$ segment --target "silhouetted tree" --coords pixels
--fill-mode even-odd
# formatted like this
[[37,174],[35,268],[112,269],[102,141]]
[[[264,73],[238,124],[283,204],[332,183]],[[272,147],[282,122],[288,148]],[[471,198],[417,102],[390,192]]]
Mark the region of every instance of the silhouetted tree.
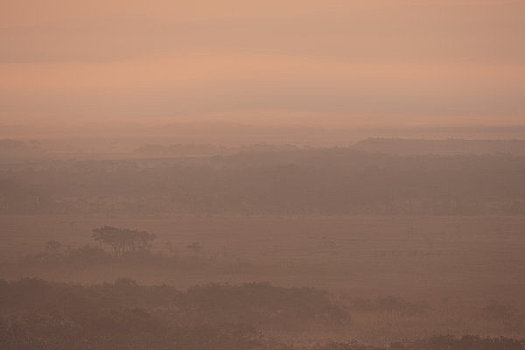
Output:
[[155,235],[146,231],[142,231],[118,228],[110,226],[105,226],[94,229],[92,236],[94,240],[98,242],[103,247],[109,247],[115,256],[121,256],[124,254],[134,252],[149,250],[151,247],[153,241],[156,237]]

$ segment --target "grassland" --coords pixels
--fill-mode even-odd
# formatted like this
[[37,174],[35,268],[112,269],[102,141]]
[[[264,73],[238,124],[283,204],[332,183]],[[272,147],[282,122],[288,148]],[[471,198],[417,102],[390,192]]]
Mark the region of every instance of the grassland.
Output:
[[[203,249],[197,255],[207,261],[234,261],[238,263],[239,271],[202,275],[198,271],[184,279],[224,280],[235,279],[261,280],[318,285],[330,289],[366,293],[394,293],[435,294],[438,289],[444,293],[469,292],[489,297],[493,295],[502,296],[511,285],[513,290],[525,291],[525,217],[402,217],[364,217],[172,217],[166,216],[146,217],[74,216],[2,216],[0,220],[2,228],[0,254],[6,260],[13,260],[42,249],[47,241],[56,240],[72,247],[92,243],[91,230],[102,225],[109,225],[147,230],[158,235],[153,249],[166,252],[168,241],[176,255],[194,255],[186,246],[193,242],[199,242]],[[171,282],[169,276],[132,276],[148,282]]]
[[[140,217],[92,216],[3,216],[1,220],[3,233],[0,250],[5,262],[2,266],[0,277],[12,280],[29,276],[50,280],[83,283],[97,283],[115,280],[124,276],[146,284],[167,284],[183,289],[212,282],[227,283],[234,285],[255,281],[268,281],[275,285],[287,287],[308,286],[326,290],[352,313],[353,319],[352,330],[344,332],[344,340],[353,339],[373,343],[440,334],[471,334],[520,337],[525,333],[525,233],[525,217],[447,217],[425,216],[416,217],[394,216],[387,217],[367,216],[341,217],[223,217],[218,216],[184,217],[157,216]],[[175,255],[182,263],[171,266],[153,267],[139,264],[89,267],[79,269],[66,266],[54,268],[35,266],[19,266],[16,262],[26,255],[40,251],[48,240],[56,240],[73,247],[91,243],[91,230],[102,225],[133,228],[150,231],[158,235],[153,248],[158,253]],[[482,311],[490,304],[511,310],[509,314],[489,320],[483,318]],[[342,330],[326,330],[322,332],[324,338],[339,339]],[[202,249],[197,252],[186,247],[193,242],[199,242]],[[304,340],[320,337],[317,332],[301,335]],[[420,307],[422,312],[406,313],[403,308]],[[384,307],[373,307],[385,302],[393,305]],[[363,302],[372,307],[362,307]]]

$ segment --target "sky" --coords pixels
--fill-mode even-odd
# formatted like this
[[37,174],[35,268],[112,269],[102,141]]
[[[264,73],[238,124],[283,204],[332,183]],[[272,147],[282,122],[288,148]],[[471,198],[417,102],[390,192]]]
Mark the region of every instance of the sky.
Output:
[[277,123],[338,125],[350,127],[368,125],[503,125],[525,124],[525,1],[497,0],[325,0],[321,1],[295,0],[264,1],[230,0],[125,0],[0,0],[0,123],[84,123],[90,121],[139,121],[144,122],[231,121],[245,123]]

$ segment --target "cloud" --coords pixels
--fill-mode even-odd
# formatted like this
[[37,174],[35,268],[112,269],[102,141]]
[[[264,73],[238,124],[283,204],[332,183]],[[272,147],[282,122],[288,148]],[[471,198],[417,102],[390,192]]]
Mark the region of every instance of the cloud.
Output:
[[219,6],[201,2],[201,6],[183,2],[178,6],[161,3],[164,11],[131,11],[141,2],[133,2],[130,7],[122,7],[120,13],[115,7],[111,0],[105,11],[85,11],[99,15],[82,16],[72,9],[61,17],[61,21],[5,26],[0,32],[3,44],[0,48],[0,62],[91,61],[120,60],[139,57],[197,52],[263,53],[308,56],[329,56],[348,60],[374,62],[493,62],[520,64],[525,61],[525,47],[521,44],[525,29],[525,6],[524,2],[414,1],[399,1],[395,7],[391,2],[373,1],[367,6],[362,3],[329,1],[323,6],[284,1],[271,12],[267,6],[228,1]]
[[427,120],[462,115],[474,120],[491,115],[500,118],[521,118],[525,113],[525,94],[522,87],[525,82],[525,46],[521,44],[525,33],[525,3],[521,1],[420,0],[322,1],[291,1],[248,2],[235,0],[217,1],[109,1],[22,0],[2,2],[0,44],[0,118],[47,118],[55,115],[63,118],[95,116],[101,118],[132,116],[202,116],[217,114],[241,115],[242,111],[291,110],[306,114],[353,115],[388,116]]
[[[212,114],[240,115],[241,111],[292,110],[322,114],[354,116],[365,115],[402,117],[406,119],[468,116],[473,120],[492,115],[517,117],[523,110],[524,95],[521,88],[525,75],[525,67],[463,64],[384,64],[351,62],[323,57],[302,58],[297,56],[233,54],[225,53],[212,55],[200,54],[164,56],[123,61],[97,62],[18,64],[0,64],[0,74],[8,79],[0,81],[0,90],[6,98],[0,105],[5,110],[23,110],[34,116],[50,110],[57,115],[78,116],[97,118],[156,116],[175,117],[186,115],[205,117]],[[23,100],[34,102],[29,106]]]

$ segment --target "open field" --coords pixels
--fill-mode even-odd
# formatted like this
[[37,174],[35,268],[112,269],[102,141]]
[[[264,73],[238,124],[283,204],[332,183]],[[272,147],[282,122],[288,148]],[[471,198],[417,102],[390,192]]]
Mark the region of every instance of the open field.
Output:
[[[444,334],[523,337],[525,326],[525,234],[525,217],[442,217],[430,216],[278,217],[274,216],[230,217],[219,216],[187,217],[151,216],[145,217],[79,216],[3,216],[0,253],[7,262],[0,268],[0,278],[11,280],[27,277],[86,284],[109,282],[125,276],[144,284],[167,284],[183,290],[193,286],[215,282],[236,285],[256,281],[267,281],[277,286],[290,287],[307,286],[326,290],[352,314],[352,327],[319,329],[301,334],[272,334],[280,339],[310,343],[329,339],[347,341],[354,339],[367,343],[385,344],[394,341]],[[171,243],[171,253],[179,257],[181,263],[167,266],[133,264],[88,266],[84,268],[15,265],[24,256],[42,251],[47,241],[55,240],[73,248],[92,243],[91,229],[106,225],[143,230],[157,234],[153,251],[169,255],[166,241]],[[503,315],[487,321],[482,312],[490,304],[505,311]],[[202,248],[198,253],[186,247],[193,242],[199,242]]]
[[[230,261],[232,265],[223,271],[205,269],[192,271],[158,271],[141,275],[139,271],[129,270],[127,274],[141,281],[174,283],[191,285],[199,282],[263,280],[288,285],[307,285],[360,294],[400,294],[427,295],[465,293],[484,297],[525,294],[525,218],[521,217],[297,217],[168,217],[50,216],[3,216],[0,252],[4,259],[12,260],[43,249],[46,241],[56,240],[72,247],[91,243],[91,229],[105,225],[146,230],[158,235],[153,247],[156,251],[165,251],[168,240],[177,255],[188,256],[193,254],[186,246],[193,242],[199,242],[203,249],[198,253],[199,259],[211,262]],[[113,279],[112,270],[92,279]],[[89,278],[81,273],[76,272],[67,279]]]

